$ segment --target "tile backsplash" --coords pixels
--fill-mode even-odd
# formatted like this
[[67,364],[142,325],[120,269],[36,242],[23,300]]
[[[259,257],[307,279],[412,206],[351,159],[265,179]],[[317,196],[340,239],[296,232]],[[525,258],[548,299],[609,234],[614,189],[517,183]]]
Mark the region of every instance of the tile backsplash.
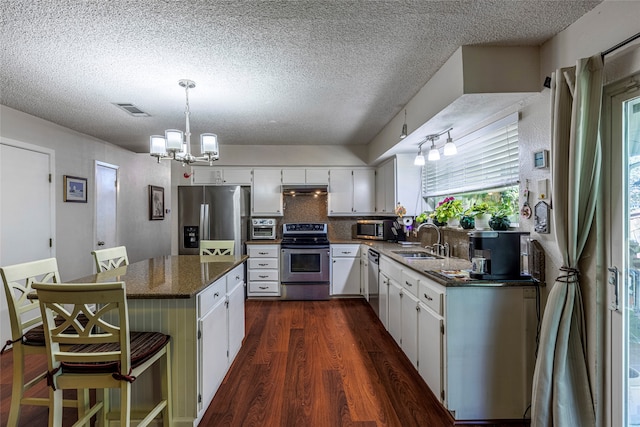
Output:
[[327,195],[300,195],[294,196],[288,195],[284,195],[284,213],[283,217],[277,219],[277,237],[282,238],[282,224],[287,223],[315,222],[328,224],[328,233],[330,239],[351,239],[353,231],[357,218],[351,217],[328,217]]

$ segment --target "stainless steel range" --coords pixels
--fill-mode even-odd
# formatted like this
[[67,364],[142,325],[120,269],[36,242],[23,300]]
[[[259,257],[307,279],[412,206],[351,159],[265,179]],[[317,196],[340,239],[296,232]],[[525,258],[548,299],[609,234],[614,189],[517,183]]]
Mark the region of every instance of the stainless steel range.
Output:
[[317,223],[294,223],[290,224],[283,224],[283,235],[281,245],[281,291],[282,299],[295,300],[324,300],[329,299],[330,268],[330,247],[327,232],[327,224]]

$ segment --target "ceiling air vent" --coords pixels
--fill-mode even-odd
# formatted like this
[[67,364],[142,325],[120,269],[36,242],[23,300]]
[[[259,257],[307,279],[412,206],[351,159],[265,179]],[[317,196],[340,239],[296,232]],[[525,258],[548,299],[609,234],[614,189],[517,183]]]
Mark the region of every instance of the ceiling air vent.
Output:
[[144,112],[134,105],[130,103],[114,103],[114,105],[123,110],[129,114],[135,117],[150,117],[149,113]]

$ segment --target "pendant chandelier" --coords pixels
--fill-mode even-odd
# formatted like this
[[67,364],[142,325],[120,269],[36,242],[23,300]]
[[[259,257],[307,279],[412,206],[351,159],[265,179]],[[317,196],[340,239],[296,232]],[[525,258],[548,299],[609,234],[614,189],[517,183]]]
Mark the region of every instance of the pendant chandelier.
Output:
[[217,135],[212,133],[204,133],[200,135],[201,156],[195,156],[191,154],[191,148],[190,139],[191,135],[189,118],[190,114],[188,92],[195,87],[195,82],[187,79],[181,79],[178,83],[181,87],[185,88],[186,101],[185,118],[186,122],[185,127],[185,132],[177,129],[169,129],[165,131],[165,135],[152,135],[150,138],[150,155],[157,158],[158,164],[162,160],[170,159],[181,162],[183,166],[199,162],[207,162],[211,167],[214,161],[219,160],[219,153]]

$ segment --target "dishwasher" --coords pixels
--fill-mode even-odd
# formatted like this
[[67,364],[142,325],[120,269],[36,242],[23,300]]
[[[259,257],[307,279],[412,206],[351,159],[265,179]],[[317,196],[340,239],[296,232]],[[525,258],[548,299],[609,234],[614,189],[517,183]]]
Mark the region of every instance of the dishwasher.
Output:
[[379,316],[379,253],[373,249],[369,249],[368,254],[368,279],[369,301],[370,304],[377,316]]

